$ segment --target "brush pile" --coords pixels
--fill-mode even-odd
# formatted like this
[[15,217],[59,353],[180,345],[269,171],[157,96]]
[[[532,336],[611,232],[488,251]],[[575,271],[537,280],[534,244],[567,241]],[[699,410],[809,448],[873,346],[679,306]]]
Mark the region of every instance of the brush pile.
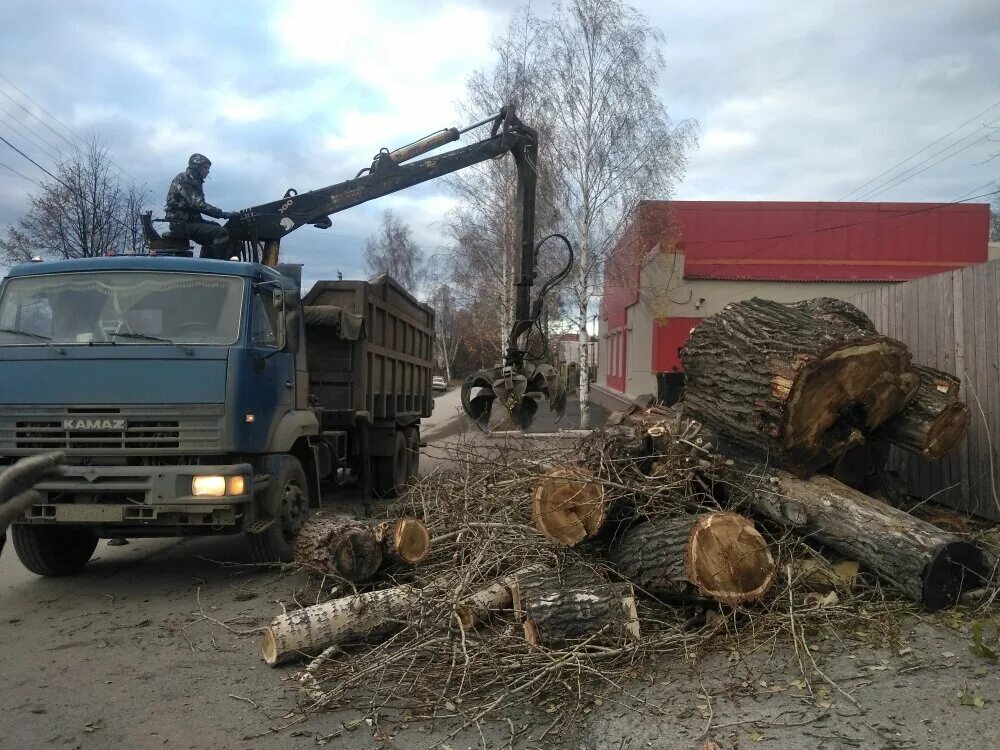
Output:
[[990,557],[967,536],[940,528],[838,480],[840,464],[863,465],[857,475],[870,477],[868,443],[886,439],[933,459],[955,446],[969,420],[948,375],[912,365],[906,346],[878,335],[862,312],[832,299],[789,305],[754,300],[732,306],[699,326],[684,354],[689,388],[681,410],[636,406],[612,416],[606,428],[576,441],[465,441],[449,446],[450,467],[430,474],[408,488],[380,522],[324,516],[308,523],[299,546],[303,565],[323,575],[317,604],[277,616],[265,634],[263,654],[272,666],[308,656],[311,660],[299,676],[311,708],[400,709],[411,719],[450,716],[471,727],[499,709],[627,693],[626,680],[649,675],[662,655],[691,656],[715,647],[752,649],[781,637],[800,648],[824,629],[882,628],[899,612],[947,607],[989,580]]

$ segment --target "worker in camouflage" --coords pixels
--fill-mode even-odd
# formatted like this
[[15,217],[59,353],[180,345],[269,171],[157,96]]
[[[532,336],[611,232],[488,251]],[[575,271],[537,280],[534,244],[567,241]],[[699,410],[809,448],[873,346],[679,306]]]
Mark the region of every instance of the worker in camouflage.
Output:
[[166,200],[165,215],[169,223],[170,232],[175,236],[188,238],[201,246],[201,258],[225,259],[229,256],[230,245],[227,230],[216,222],[204,220],[202,214],[223,220],[236,216],[207,203],[204,195],[203,184],[210,171],[211,163],[207,157],[197,153],[190,156],[187,169],[174,178],[169,188]]

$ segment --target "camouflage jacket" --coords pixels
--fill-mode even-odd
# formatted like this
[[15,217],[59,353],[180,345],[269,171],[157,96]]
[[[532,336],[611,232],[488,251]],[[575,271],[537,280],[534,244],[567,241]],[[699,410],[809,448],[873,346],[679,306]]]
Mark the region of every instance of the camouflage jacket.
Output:
[[203,186],[203,180],[186,170],[175,177],[171,183],[166,199],[165,214],[166,219],[173,223],[197,222],[202,220],[202,214],[216,218],[225,218],[225,212],[205,201]]

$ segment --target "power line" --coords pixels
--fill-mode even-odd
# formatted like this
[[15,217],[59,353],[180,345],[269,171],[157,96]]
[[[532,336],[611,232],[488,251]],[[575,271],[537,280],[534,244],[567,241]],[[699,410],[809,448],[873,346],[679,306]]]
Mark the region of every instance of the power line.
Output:
[[871,184],[935,145],[945,139],[957,132],[972,122],[983,116],[1000,105],[1000,99],[989,107],[934,141],[891,167],[865,183],[841,197],[836,202],[840,202]]
[[73,148],[79,148],[70,141],[63,135],[54,129],[34,113],[12,97],[6,92],[0,89],[0,94],[12,102],[16,106],[35,119],[55,135],[60,138]]
[[4,163],[0,162],[0,167],[4,168],[15,175],[35,184],[40,187],[44,188],[43,184],[32,178],[27,176],[10,166]]
[[30,124],[17,116],[9,110],[0,106],[0,113],[7,117],[8,119],[25,128],[31,130],[34,136],[43,142],[49,147],[58,153],[60,158],[63,156],[63,147],[46,138],[37,128],[32,130]]
[[72,190],[69,186],[36,161],[22,151],[1,135],[0,136],[0,140],[28,161],[47,174],[47,175],[67,189]]
[[17,86],[5,76],[0,73],[0,80],[4,81],[11,87],[51,119],[61,126],[67,132],[81,142],[82,144],[87,145],[86,141],[83,139],[35,100],[33,99],[25,92]]
[[45,153],[47,157],[57,161],[62,157],[61,153],[52,150],[35,139],[30,132],[20,127],[20,124],[7,118],[3,117],[3,111],[0,109],[0,122],[8,127],[13,129],[17,134],[28,141],[36,148]]
[[[860,201],[869,199],[903,183],[908,181],[914,177],[970,148],[985,140],[990,136],[991,126],[995,123],[1000,122],[1000,118],[996,118],[942,150],[938,151],[882,184],[868,191],[856,200]],[[988,130],[983,136],[950,153],[944,154],[982,130]],[[916,172],[913,171],[942,154],[946,155]]]
[[[29,102],[82,144],[89,147],[89,143],[71,129],[23,90],[17,86],[5,76],[0,73],[0,78]],[[79,151],[79,147],[64,136],[56,131],[34,113],[26,108],[1,89],[0,93],[37,120],[77,151]],[[134,184],[139,184],[139,180],[125,169],[109,155],[108,159],[120,173],[132,180]]]

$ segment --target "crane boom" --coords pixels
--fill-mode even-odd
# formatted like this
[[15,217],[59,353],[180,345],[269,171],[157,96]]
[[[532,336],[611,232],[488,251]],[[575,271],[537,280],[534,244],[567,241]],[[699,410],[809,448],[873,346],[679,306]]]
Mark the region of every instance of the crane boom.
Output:
[[[514,319],[503,364],[491,372],[482,371],[470,376],[463,387],[462,400],[466,411],[476,424],[484,428],[498,395],[515,422],[524,427],[533,417],[538,395],[548,395],[551,408],[561,413],[565,407],[565,388],[550,365],[526,365],[525,348],[520,342],[539,318],[543,294],[568,272],[569,265],[543,288],[543,293],[532,303],[531,290],[536,278],[536,248],[535,237],[538,133],[518,119],[512,106],[507,106],[496,115],[461,130],[450,127],[391,152],[383,148],[370,165],[352,179],[300,194],[291,189],[279,200],[240,210],[226,225],[231,241],[247,243],[255,250],[262,246],[262,263],[274,267],[278,262],[281,239],[303,226],[330,227],[330,215],[361,204],[511,153],[517,169],[517,203],[518,254]],[[489,138],[415,161],[410,160],[458,139],[462,133],[491,123]],[[572,262],[572,249],[565,237],[558,235],[566,244]]]

